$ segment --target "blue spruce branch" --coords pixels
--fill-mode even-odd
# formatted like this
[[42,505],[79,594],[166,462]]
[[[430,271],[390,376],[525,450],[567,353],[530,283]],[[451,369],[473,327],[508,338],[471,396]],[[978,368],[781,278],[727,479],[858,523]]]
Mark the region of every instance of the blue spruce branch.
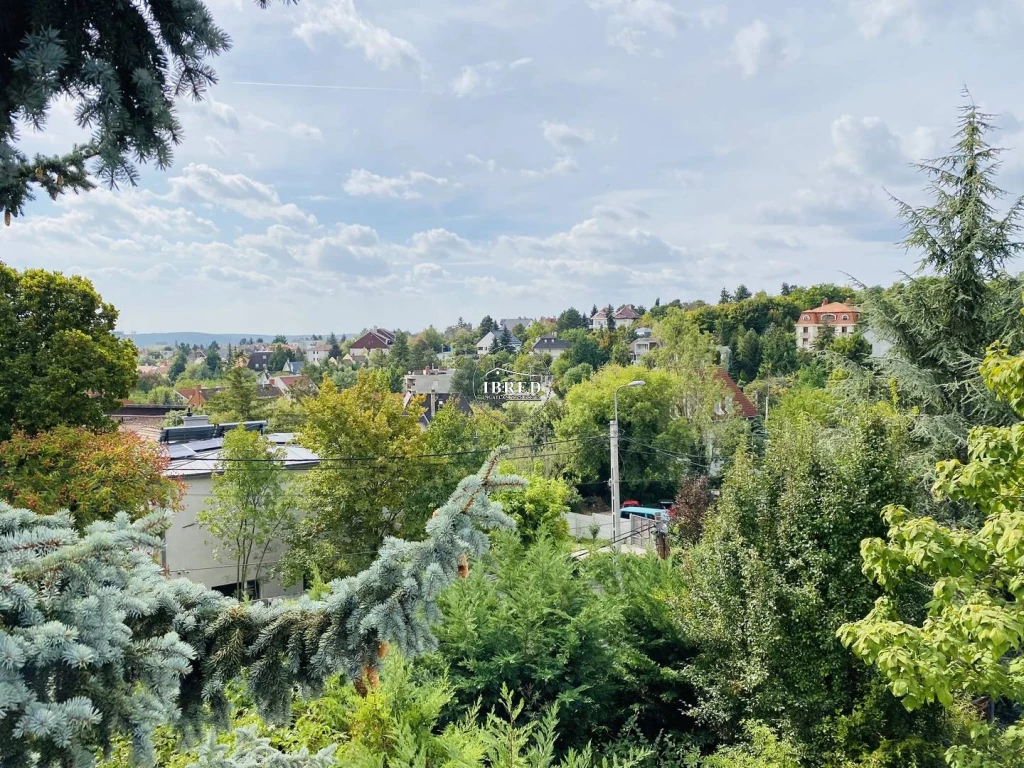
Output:
[[132,523],[126,514],[91,525],[84,535],[75,531],[69,513],[45,516],[0,505],[0,766],[92,766],[98,750],[107,750],[116,734],[130,735],[136,760],[149,765],[153,760],[152,733],[158,725],[172,723],[193,737],[208,723],[225,724],[230,714],[226,686],[243,678],[263,717],[280,721],[288,717],[292,690],[315,696],[332,675],[343,672],[363,685],[374,685],[381,660],[392,645],[411,657],[435,647],[432,628],[440,617],[436,601],[443,589],[465,572],[467,557],[481,556],[488,548],[487,530],[515,525],[488,494],[524,485],[520,478],[498,474],[498,451],[475,474],[464,479],[427,525],[425,540],[412,542],[388,538],[368,570],[332,583],[324,600],[299,599],[272,604],[241,603],[186,579],[168,580],[155,560],[171,517],[160,511]]

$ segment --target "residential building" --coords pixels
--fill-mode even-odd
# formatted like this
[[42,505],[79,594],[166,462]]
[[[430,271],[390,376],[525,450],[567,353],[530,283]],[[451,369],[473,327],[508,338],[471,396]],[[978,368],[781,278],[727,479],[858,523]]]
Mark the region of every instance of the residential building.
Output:
[[308,362],[320,365],[324,364],[329,358],[329,353],[332,345],[322,341],[318,341],[306,347],[306,358]]
[[808,349],[812,347],[816,338],[826,324],[834,328],[836,337],[840,338],[847,335],[853,334],[860,319],[861,311],[860,307],[852,306],[847,299],[847,303],[823,301],[821,306],[803,311],[796,322],[796,342],[798,347],[802,349]]
[[425,430],[437,414],[440,409],[453,399],[457,403],[456,407],[463,413],[467,415],[472,414],[472,410],[466,398],[462,394],[446,393],[434,393],[420,394],[411,392],[407,392],[404,397],[404,406],[408,407],[413,399],[417,397],[423,397],[423,411],[419,418],[420,427]]
[[196,386],[198,387],[180,388],[176,388],[175,391],[182,399],[185,405],[191,408],[195,407],[199,407],[203,405],[219,392],[223,390],[223,387],[208,387]]
[[252,370],[258,372],[268,370],[270,357],[272,354],[272,350],[259,350],[250,353],[247,367]]
[[[490,353],[497,337],[500,341],[501,332],[497,335],[493,332],[488,332],[477,344],[477,354],[482,356]],[[518,351],[522,346],[522,342],[510,333],[511,340],[510,343],[513,351]]]
[[384,328],[372,328],[351,344],[349,352],[355,361],[366,361],[373,352],[379,351],[384,354],[388,353],[395,340],[394,334]]
[[280,375],[269,378],[269,385],[275,388],[285,395],[297,392],[315,392],[316,388],[312,381],[306,375]]
[[451,384],[453,371],[442,369],[431,369],[427,370],[418,370],[410,371],[405,377],[405,393],[420,394],[428,394],[432,392],[439,394],[447,394],[451,392]]
[[[619,307],[612,315],[616,329],[621,328],[628,328],[642,317],[631,305],[625,304]],[[607,308],[603,308],[591,317],[591,330],[601,330],[608,328],[608,321]]]
[[761,415],[759,411],[724,368],[715,368],[714,377],[724,384],[726,392],[723,402],[716,406],[715,413],[721,416],[730,415],[736,415],[745,418],[755,418]]
[[499,332],[504,329],[507,329],[511,334],[517,325],[521,325],[525,328],[527,328],[534,322],[534,318],[509,318],[501,319],[498,324]]
[[651,350],[661,346],[661,341],[648,336],[644,336],[636,339],[629,344],[629,350],[630,358],[633,364],[639,364],[643,357],[648,354]]
[[558,338],[553,334],[548,334],[537,339],[531,351],[535,354],[548,354],[553,361],[571,349],[573,345],[571,342]]
[[283,370],[287,373],[293,375],[298,375],[306,363],[302,361],[287,361],[284,366]]
[[633,333],[638,337],[649,337],[653,335],[653,331],[651,328],[644,326],[633,328]]
[[[224,471],[223,463],[219,462],[224,430],[238,425],[198,426],[163,430],[176,432],[182,439],[169,441],[167,447],[170,461],[164,475],[179,479],[185,487],[181,508],[173,517],[171,526],[165,535],[163,565],[169,578],[187,578],[227,594],[233,594],[236,577],[235,564],[230,555],[214,556],[218,545],[211,541],[208,534],[195,520],[212,494],[213,474]],[[263,599],[302,594],[302,584],[285,587],[272,574],[271,566],[279,560],[286,550],[282,541],[272,543],[265,554],[258,582],[252,586],[254,593]],[[306,448],[293,444],[291,434],[269,434],[269,438],[286,452],[281,462],[296,478],[318,465],[318,457]],[[266,430],[266,422],[246,422],[246,428]]]

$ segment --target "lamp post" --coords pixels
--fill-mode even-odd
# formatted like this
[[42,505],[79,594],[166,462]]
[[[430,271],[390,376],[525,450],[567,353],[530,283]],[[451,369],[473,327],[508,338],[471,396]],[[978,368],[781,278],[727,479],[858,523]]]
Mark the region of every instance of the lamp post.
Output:
[[621,528],[620,495],[618,449],[618,417],[617,394],[619,390],[624,388],[641,387],[645,385],[645,380],[635,380],[618,387],[613,391],[613,419],[610,423],[610,460],[611,470],[610,477],[612,510],[613,516],[613,535],[614,547],[617,551],[620,547],[618,540]]

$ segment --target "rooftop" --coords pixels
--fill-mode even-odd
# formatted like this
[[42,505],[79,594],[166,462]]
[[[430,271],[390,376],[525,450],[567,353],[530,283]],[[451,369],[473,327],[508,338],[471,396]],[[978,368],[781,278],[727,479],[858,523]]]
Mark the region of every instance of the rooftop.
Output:
[[[207,439],[176,443],[167,446],[170,462],[163,474],[171,477],[192,478],[208,476],[224,469],[224,463],[220,461],[223,444],[223,436]],[[309,468],[318,465],[319,457],[307,448],[294,444],[295,435],[291,433],[271,433],[266,437],[285,451],[285,455],[281,461],[286,468],[293,469]]]

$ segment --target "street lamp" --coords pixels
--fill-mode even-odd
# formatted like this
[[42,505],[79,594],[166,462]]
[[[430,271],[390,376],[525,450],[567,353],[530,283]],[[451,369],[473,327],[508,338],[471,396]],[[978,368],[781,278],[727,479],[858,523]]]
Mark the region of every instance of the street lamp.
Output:
[[620,389],[646,386],[644,380],[635,380],[618,387],[613,391],[613,419],[610,423],[610,431],[611,495],[613,519],[613,540],[615,549],[619,548],[618,540],[621,528],[620,495],[618,449],[618,417],[617,394]]

